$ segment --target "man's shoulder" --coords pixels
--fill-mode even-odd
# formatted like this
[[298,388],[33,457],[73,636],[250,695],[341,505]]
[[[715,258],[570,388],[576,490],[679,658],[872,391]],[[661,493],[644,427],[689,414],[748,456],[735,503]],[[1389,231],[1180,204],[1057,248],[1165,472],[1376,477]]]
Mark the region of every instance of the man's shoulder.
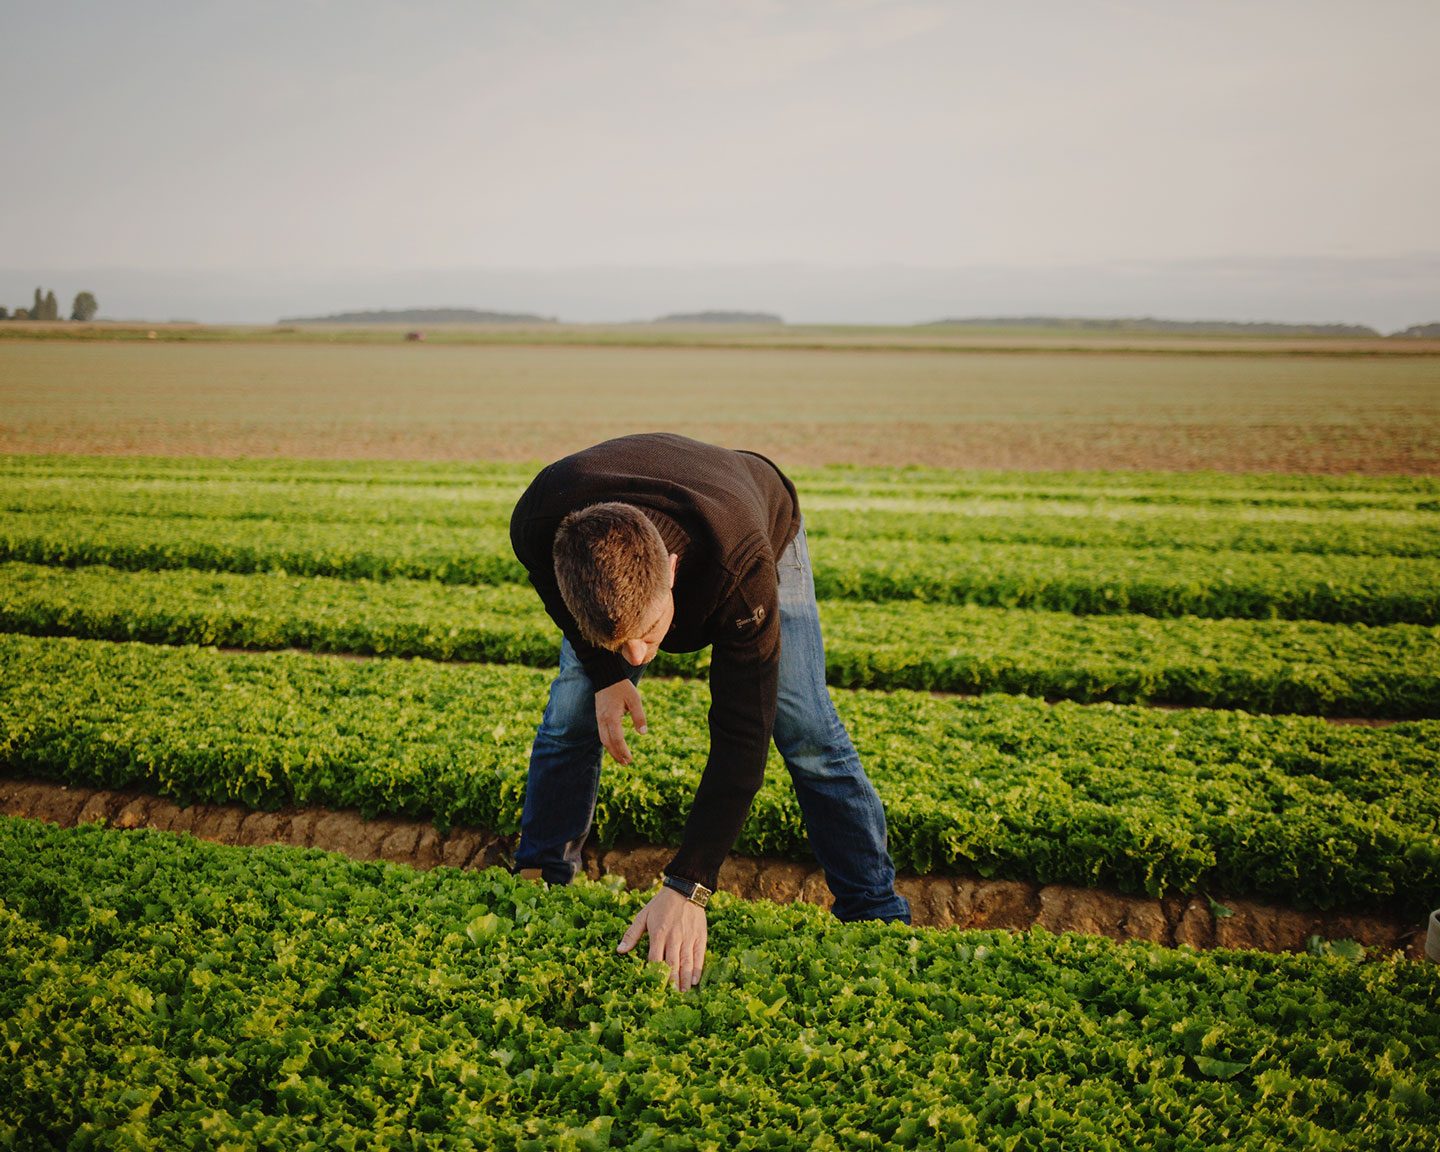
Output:
[[711,469],[731,470],[746,467],[746,453],[670,432],[645,432],[609,439],[558,460],[550,468],[561,474],[577,473],[582,474],[599,473],[609,476],[663,477],[667,479],[682,480]]
[[613,438],[559,459],[542,470],[529,485],[512,513],[511,534],[518,547],[524,537],[552,535],[559,522],[569,511],[614,499],[675,518],[692,539],[708,541],[721,564],[744,565],[755,541],[767,541],[774,551],[784,547],[798,522],[798,502],[793,485],[772,462],[758,453],[726,448],[669,432],[648,432]]

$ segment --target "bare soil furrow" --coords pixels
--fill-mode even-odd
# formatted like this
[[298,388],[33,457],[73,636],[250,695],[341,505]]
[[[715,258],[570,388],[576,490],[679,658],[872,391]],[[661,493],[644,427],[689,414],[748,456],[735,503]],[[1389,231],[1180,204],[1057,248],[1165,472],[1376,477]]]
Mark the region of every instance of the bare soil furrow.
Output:
[[[1031,928],[1102,935],[1118,940],[1139,939],[1170,946],[1250,948],[1273,952],[1304,951],[1311,937],[1355,940],[1372,950],[1401,952],[1413,959],[1424,958],[1424,924],[1356,911],[1308,912],[1213,894],[1149,899],[1098,889],[961,875],[901,875],[896,886],[911,901],[915,925],[934,928]],[[392,817],[366,819],[355,809],[287,808],[272,812],[253,811],[237,804],[184,806],[139,790],[103,790],[61,785],[38,779],[0,778],[0,812],[67,825],[100,820],[115,828],[168,830],[231,845],[256,846],[278,843],[336,851],[361,860],[385,860],[420,868],[440,866],[475,869],[504,865],[513,847],[513,839],[479,828],[455,828],[442,835],[428,822]],[[814,863],[732,855],[720,873],[721,889],[741,897],[785,903],[800,900],[829,908],[831,899],[822,874]],[[584,854],[589,877],[615,875],[640,888],[654,883],[674,849],[649,845],[597,846],[591,843]]]

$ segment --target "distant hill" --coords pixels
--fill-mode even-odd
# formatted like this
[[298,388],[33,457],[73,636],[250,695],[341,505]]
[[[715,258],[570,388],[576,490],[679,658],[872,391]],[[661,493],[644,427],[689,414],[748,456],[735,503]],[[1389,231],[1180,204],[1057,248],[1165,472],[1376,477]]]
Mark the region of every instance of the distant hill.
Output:
[[1150,317],[1103,319],[1034,316],[988,318],[957,318],[928,322],[916,327],[933,327],[940,326],[1002,328],[1025,327],[1075,329],[1087,331],[1109,331],[1171,333],[1199,335],[1300,336],[1364,338],[1380,337],[1380,333],[1369,326],[1346,324],[1293,324],[1262,322],[1165,320]]
[[1415,325],[1391,335],[1396,338],[1433,339],[1440,339],[1440,322]]
[[751,324],[783,325],[784,321],[779,315],[760,312],[732,311],[715,310],[690,313],[669,314],[658,318],[654,323]]
[[414,308],[414,309],[343,312],[325,316],[281,318],[280,324],[442,324],[457,323],[480,324],[549,324],[557,322],[555,318],[529,314],[506,313],[458,308]]

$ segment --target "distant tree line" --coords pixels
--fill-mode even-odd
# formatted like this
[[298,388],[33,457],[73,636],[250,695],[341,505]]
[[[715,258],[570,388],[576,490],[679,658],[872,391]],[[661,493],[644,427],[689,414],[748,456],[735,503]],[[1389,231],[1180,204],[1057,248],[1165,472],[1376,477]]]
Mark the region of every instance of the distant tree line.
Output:
[[497,324],[513,323],[536,324],[555,324],[556,318],[524,313],[510,313],[459,308],[407,308],[409,309],[344,312],[322,316],[300,317],[281,317],[279,324],[388,324],[445,323]]
[[[1340,323],[1312,324],[1230,321],[1187,321],[1140,317],[1101,319],[1049,316],[1014,316],[1010,317],[951,318],[923,323],[917,327],[1008,328],[1039,328],[1128,333],[1158,333],[1204,335],[1379,338],[1382,334],[1373,327]],[[1421,324],[1389,335],[1396,338],[1440,339],[1440,324]]]
[[729,310],[712,310],[697,312],[667,314],[656,319],[653,323],[662,324],[712,324],[739,324],[780,325],[784,324],[783,317],[773,313]]
[[1045,316],[1013,316],[1009,317],[951,318],[925,323],[922,327],[952,326],[957,327],[1062,328],[1090,331],[1141,332],[1205,335],[1291,336],[1334,336],[1356,338],[1376,338],[1382,334],[1370,326],[1346,324],[1299,324],[1266,322],[1169,320],[1152,317],[1096,318]]
[[[55,321],[61,320],[57,298],[53,290],[44,292],[37,286],[34,291],[34,298],[30,307],[18,307],[12,312],[0,306],[0,319]],[[81,291],[75,296],[69,319],[82,322],[92,320],[98,312],[98,304],[94,295],[88,291]]]
[[1440,339],[1440,322],[1435,323],[1419,324],[1392,334],[1393,336],[1401,338],[1432,339]]

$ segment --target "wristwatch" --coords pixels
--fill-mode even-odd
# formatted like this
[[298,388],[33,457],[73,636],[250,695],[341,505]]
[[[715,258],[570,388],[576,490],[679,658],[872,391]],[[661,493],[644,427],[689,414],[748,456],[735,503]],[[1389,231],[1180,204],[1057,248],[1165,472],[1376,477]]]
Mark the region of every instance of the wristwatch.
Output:
[[663,886],[677,891],[690,902],[704,908],[708,905],[709,898],[713,894],[710,889],[695,881],[668,875],[663,875],[662,882]]

